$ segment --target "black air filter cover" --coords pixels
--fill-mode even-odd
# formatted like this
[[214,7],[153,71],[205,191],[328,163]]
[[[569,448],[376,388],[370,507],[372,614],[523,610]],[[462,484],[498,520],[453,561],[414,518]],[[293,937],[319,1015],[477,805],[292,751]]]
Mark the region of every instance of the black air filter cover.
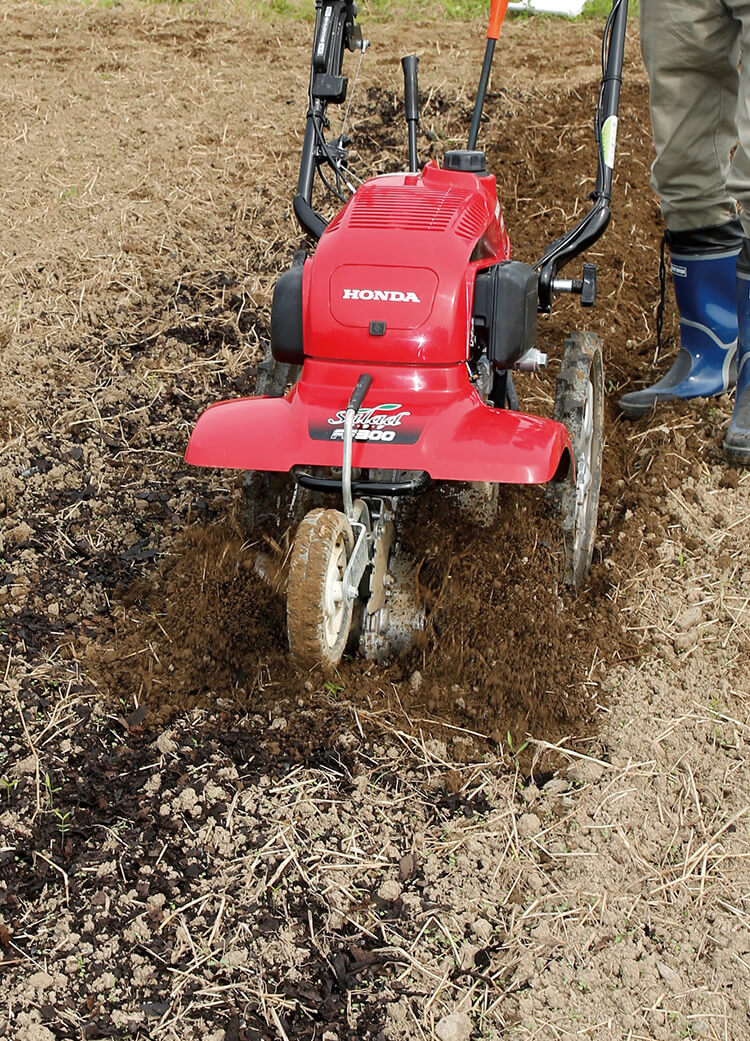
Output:
[[496,369],[510,368],[520,356],[535,345],[537,328],[538,292],[538,275],[534,269],[520,261],[504,261],[480,272],[476,275],[473,313],[475,338],[484,348],[490,361]]
[[271,349],[273,358],[279,362],[295,365],[301,365],[304,359],[303,338],[302,296],[303,265],[296,265],[280,276],[274,289],[271,314]]

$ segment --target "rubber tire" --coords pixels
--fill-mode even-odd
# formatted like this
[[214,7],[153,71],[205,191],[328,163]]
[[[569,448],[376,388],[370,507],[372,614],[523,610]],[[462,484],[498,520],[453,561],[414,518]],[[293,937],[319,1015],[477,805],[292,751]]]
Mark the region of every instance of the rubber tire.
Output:
[[310,669],[320,665],[326,671],[331,671],[338,665],[348,642],[352,619],[353,601],[349,602],[336,641],[330,646],[325,631],[325,584],[330,558],[340,538],[344,539],[348,557],[354,548],[354,535],[350,524],[344,513],[331,509],[316,509],[307,514],[298,527],[292,546],[287,593],[287,627],[290,650],[293,658],[302,669]]
[[271,354],[269,346],[263,360],[258,366],[255,393],[276,398],[284,396],[288,385],[296,383],[301,371],[301,366],[293,365],[276,361]]
[[601,481],[604,417],[604,378],[601,340],[594,334],[577,330],[565,342],[562,363],[557,382],[554,411],[554,419],[567,427],[573,448],[577,471],[582,447],[582,430],[587,384],[590,379],[593,389],[593,425],[591,455],[592,478],[583,522],[584,534],[579,543],[576,527],[576,488],[571,471],[567,477],[548,486],[548,500],[561,528],[565,557],[564,580],[576,593],[588,577],[595,542]]

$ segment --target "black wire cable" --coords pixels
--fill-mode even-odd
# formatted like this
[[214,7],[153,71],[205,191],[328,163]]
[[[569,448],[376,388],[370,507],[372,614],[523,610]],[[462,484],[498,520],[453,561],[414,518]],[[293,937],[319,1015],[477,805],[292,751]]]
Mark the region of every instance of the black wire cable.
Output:
[[[348,202],[348,196],[344,194],[341,188],[343,177],[339,164],[333,157],[330,152],[329,144],[326,140],[322,128],[314,117],[313,124],[318,145],[323,155],[316,160],[316,167],[326,188],[335,198],[344,203]],[[336,188],[332,186],[322,172],[322,166],[324,162],[330,166],[336,177]],[[310,93],[310,99],[312,99],[312,93]]]
[[[317,171],[325,187],[335,198],[344,203],[348,201],[346,196],[339,190],[330,183],[323,172],[323,163],[319,162],[317,165]],[[338,178],[338,172],[334,166],[334,170],[337,174],[337,180]],[[329,165],[333,165],[329,158]]]

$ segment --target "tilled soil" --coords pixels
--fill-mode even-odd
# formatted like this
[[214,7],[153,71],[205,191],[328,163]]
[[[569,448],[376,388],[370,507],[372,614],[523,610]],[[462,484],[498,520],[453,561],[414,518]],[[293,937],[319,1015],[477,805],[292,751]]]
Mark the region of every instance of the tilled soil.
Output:
[[[0,750],[0,1033],[24,1041],[125,1036],[181,1039],[445,1037],[742,1038],[749,1033],[748,781],[749,477],[724,467],[719,449],[732,399],[677,406],[629,425],[616,418],[613,403],[623,386],[652,379],[660,222],[647,177],[651,156],[646,87],[633,34],[626,71],[613,223],[596,251],[601,293],[592,313],[563,300],[541,332],[552,362],[545,375],[518,380],[524,408],[550,415],[561,342],[572,327],[589,327],[603,337],[609,401],[600,529],[590,585],[576,601],[563,591],[542,495],[506,489],[499,522],[489,531],[458,523],[440,488],[408,507],[401,538],[416,562],[429,625],[416,650],[388,666],[346,659],[335,678],[299,674],[287,657],[284,603],[256,574],[258,551],[283,561],[291,533],[285,518],[247,532],[236,475],[188,471],[181,459],[190,429],[203,408],[220,397],[251,393],[267,336],[272,281],[301,243],[289,211],[304,112],[309,26],[233,13],[122,6],[106,9],[16,4],[3,16],[0,280],[0,574],[3,740]],[[531,260],[584,209],[595,165],[591,131],[601,25],[525,20],[506,26],[483,133],[517,258]],[[401,167],[405,153],[398,57],[412,48],[421,52],[423,160],[463,141],[482,49],[479,25],[376,23],[349,119],[361,173]],[[664,355],[674,350],[676,323],[668,300]]]

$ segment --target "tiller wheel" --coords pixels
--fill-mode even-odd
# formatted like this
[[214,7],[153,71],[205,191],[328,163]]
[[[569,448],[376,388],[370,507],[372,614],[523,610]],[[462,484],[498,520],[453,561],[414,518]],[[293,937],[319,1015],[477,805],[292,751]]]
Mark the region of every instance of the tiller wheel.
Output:
[[604,417],[604,382],[601,341],[593,333],[575,332],[565,343],[562,363],[557,382],[554,415],[555,420],[566,425],[570,435],[575,459],[575,477],[551,484],[548,495],[562,530],[565,552],[565,582],[577,591],[587,576],[592,557],[595,539],[601,479]]
[[287,591],[287,620],[290,649],[295,659],[302,665],[321,663],[324,667],[338,664],[348,640],[357,589],[349,591],[344,584],[355,541],[351,525],[344,513],[331,509],[317,509],[310,512],[299,525],[293,542]]

